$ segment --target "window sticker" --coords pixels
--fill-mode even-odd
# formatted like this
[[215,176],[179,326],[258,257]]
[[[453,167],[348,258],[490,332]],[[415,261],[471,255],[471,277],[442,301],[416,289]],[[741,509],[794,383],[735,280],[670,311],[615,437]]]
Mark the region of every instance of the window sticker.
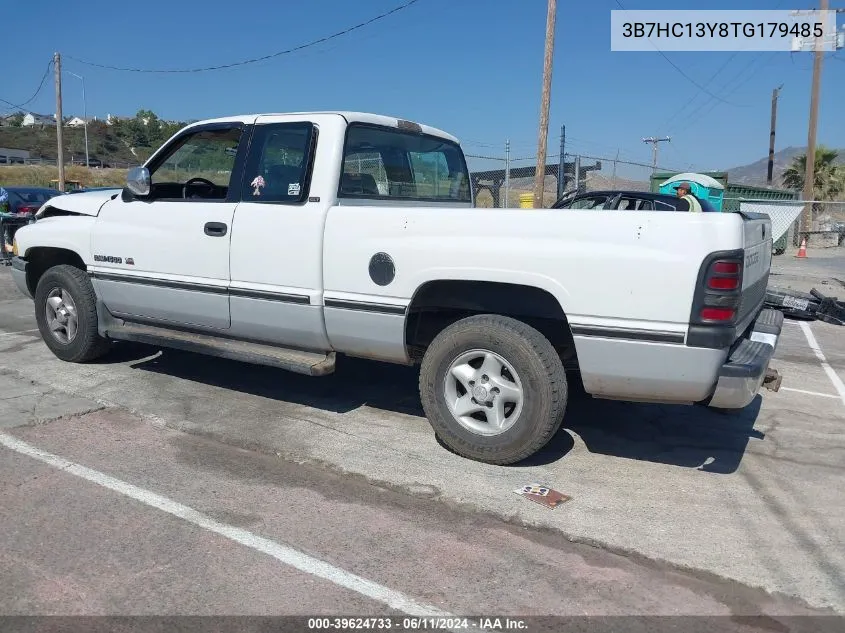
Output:
[[253,193],[254,196],[260,196],[261,194],[260,189],[266,185],[264,178],[260,174],[254,178],[250,184],[254,188]]
[[301,187],[299,183],[290,183],[288,186],[288,196],[296,196],[300,195]]

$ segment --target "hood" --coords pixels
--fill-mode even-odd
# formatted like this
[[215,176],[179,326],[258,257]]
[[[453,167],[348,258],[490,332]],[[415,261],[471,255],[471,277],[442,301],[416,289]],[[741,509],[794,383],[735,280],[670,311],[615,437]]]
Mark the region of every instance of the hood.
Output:
[[76,214],[92,216],[97,216],[102,206],[108,201],[121,194],[122,189],[116,188],[112,189],[61,195],[55,197],[46,202],[38,211],[35,217],[38,218],[42,217],[47,209],[51,208]]

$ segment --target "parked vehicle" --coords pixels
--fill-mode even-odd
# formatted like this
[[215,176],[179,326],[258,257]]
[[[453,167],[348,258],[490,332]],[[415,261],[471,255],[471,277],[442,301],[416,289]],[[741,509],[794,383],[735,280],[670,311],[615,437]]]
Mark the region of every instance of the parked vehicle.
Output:
[[66,193],[70,194],[74,194],[90,192],[103,191],[109,191],[116,194],[121,192],[123,188],[117,187],[104,186],[106,187],[95,187],[74,189]]
[[[572,192],[563,196],[551,207],[558,209],[588,209],[611,210],[664,211],[688,211],[679,204],[680,199],[673,195],[647,192],[630,191],[605,190],[579,193]],[[717,212],[710,202],[705,199],[698,198],[704,212]]]
[[88,192],[56,198],[39,213],[37,222],[18,231],[12,273],[20,291],[34,298],[36,319],[46,345],[62,360],[85,363],[107,352],[110,340],[131,340],[267,365],[316,376],[334,372],[337,353],[420,367],[420,397],[429,422],[446,446],[467,457],[499,465],[520,461],[543,447],[561,426],[568,394],[566,369],[579,371],[585,390],[596,397],[741,409],[750,403],[763,382],[780,333],[783,315],[762,309],[771,259],[771,222],[766,216],[736,213],[625,213],[475,208],[465,157],[456,138],[435,128],[374,114],[336,112],[251,115],[195,123],[178,132],[141,167],[131,170],[123,192]]
[[4,189],[9,193],[9,203],[8,213],[23,215],[34,215],[43,204],[61,193],[53,189],[33,187],[13,187],[5,186]]
[[[73,190],[82,188],[81,182],[72,180],[65,180],[65,187],[62,193],[66,193]],[[54,179],[49,182],[52,188],[57,191],[59,190],[59,179]]]

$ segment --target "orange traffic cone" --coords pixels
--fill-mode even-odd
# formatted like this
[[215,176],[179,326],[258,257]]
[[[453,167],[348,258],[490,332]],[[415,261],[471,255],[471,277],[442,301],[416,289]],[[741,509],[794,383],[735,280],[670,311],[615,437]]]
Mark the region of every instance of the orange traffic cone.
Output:
[[804,237],[801,242],[797,255],[794,257],[799,258],[807,258],[806,247],[806,237]]

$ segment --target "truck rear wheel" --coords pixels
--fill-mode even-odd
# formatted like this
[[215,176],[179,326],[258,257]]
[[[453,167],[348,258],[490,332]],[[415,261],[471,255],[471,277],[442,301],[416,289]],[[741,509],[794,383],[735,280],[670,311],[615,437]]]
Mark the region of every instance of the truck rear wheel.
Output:
[[550,342],[539,332],[521,321],[498,315],[478,315],[460,320],[442,331],[428,347],[422,363],[420,378],[420,391],[423,408],[432,427],[443,443],[458,454],[474,460],[495,464],[513,464],[537,452],[555,435],[562,422],[567,400],[567,380],[560,358]]
[[75,267],[67,265],[60,265],[49,269],[43,274],[38,283],[34,299],[37,323],[43,340],[50,350],[61,360],[78,363],[90,361],[105,354],[109,348],[109,342],[99,335],[95,293],[89,278],[85,272]]

